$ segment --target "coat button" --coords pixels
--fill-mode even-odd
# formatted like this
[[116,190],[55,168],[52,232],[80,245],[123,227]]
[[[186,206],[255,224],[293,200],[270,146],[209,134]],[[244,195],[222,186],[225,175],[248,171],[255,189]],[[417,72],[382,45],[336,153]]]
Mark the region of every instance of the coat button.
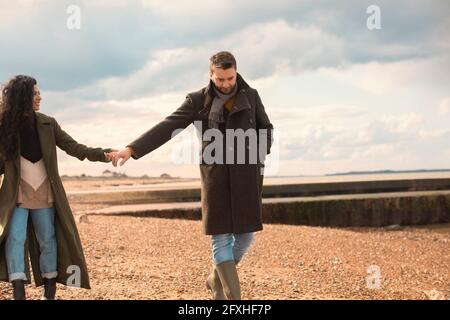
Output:
[[253,123],[253,121],[250,117],[249,122],[252,123]]

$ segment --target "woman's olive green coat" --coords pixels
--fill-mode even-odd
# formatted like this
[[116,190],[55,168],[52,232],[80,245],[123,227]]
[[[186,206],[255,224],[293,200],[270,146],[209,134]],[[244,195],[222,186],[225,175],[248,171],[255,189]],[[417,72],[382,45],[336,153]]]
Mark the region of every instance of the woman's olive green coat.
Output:
[[[37,127],[43,156],[48,176],[53,192],[55,212],[55,230],[57,242],[57,267],[58,275],[57,282],[71,286],[79,286],[86,289],[90,288],[88,273],[81,243],[74,218],[69,205],[63,185],[58,172],[56,145],[68,154],[82,160],[86,158],[91,161],[107,162],[103,148],[90,148],[77,142],[61,129],[55,119],[38,112],[36,113]],[[0,281],[8,281],[8,273],[5,255],[5,244],[9,225],[13,211],[17,204],[18,189],[20,178],[20,161],[19,152],[13,161],[6,161],[0,160],[0,176],[4,175],[0,192]],[[35,281],[37,286],[43,285],[39,264],[40,249],[29,218],[27,243],[24,258],[26,262],[30,260]],[[30,275],[29,264],[25,263],[27,277],[30,283]]]

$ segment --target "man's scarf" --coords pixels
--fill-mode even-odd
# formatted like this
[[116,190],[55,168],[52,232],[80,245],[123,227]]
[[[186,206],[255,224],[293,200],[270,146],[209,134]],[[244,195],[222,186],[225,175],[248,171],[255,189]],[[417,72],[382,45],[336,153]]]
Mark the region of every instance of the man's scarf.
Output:
[[224,123],[223,108],[224,104],[237,93],[237,84],[236,84],[233,90],[230,94],[225,94],[221,92],[214,87],[214,90],[216,94],[216,97],[214,97],[209,115],[209,128],[213,128],[218,129],[219,125],[219,123]]

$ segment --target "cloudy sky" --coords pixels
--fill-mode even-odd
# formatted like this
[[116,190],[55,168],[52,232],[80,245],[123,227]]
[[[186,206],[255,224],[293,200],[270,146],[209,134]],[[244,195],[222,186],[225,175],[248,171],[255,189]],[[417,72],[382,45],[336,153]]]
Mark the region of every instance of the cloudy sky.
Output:
[[[18,1],[0,0],[0,79],[2,83],[15,74],[28,74],[37,78],[43,97],[41,111],[56,118],[62,127],[79,142],[92,146],[121,148],[175,110],[183,101],[186,94],[204,87],[208,81],[208,57],[217,51],[228,50],[234,53],[238,61],[238,70],[252,87],[258,89],[277,132],[276,147],[268,161],[269,175],[317,175],[335,172],[390,169],[394,170],[450,168],[450,2],[445,0],[417,1],[353,1],[245,0],[241,1],[121,0],[24,0]],[[129,174],[157,176],[165,172],[175,176],[199,177],[198,164],[177,162],[177,150],[195,145],[194,129],[191,125],[185,133],[138,161],[130,160],[124,167],[113,170]],[[99,163],[81,162],[59,151],[60,174],[99,174],[112,166]],[[369,30],[367,21],[373,14],[366,11],[371,4],[380,7],[381,28]],[[71,6],[79,8],[80,28],[73,28],[76,15]]]

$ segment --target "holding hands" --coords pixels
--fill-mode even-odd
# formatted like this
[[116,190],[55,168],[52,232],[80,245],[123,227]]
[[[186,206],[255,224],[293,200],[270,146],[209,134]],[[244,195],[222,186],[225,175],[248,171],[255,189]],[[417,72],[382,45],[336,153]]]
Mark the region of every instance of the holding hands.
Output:
[[126,148],[119,151],[115,150],[112,151],[108,153],[105,153],[105,155],[112,163],[114,167],[117,167],[117,164],[120,159],[122,159],[122,161],[120,161],[120,166],[121,166],[126,163],[125,162],[129,160],[129,159],[133,154],[133,149],[129,147],[126,147]]
[[104,153],[103,151],[105,157],[108,161],[108,162],[112,161],[112,156],[119,151],[115,149],[110,149],[110,148],[108,149],[104,149]]

